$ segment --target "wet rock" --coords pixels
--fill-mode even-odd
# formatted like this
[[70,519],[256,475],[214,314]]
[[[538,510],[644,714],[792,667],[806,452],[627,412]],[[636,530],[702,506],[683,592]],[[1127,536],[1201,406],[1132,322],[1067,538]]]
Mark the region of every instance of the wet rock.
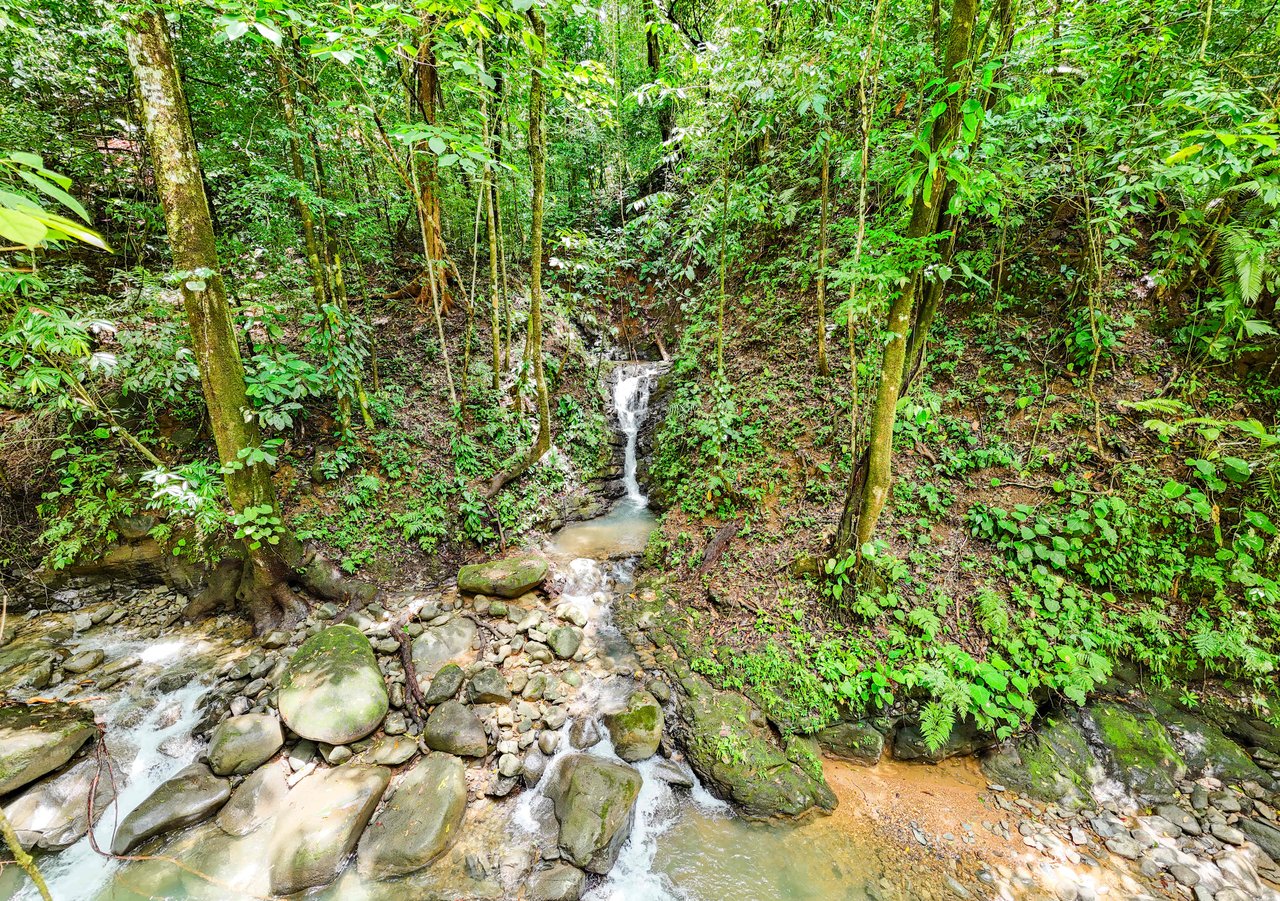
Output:
[[319,746],[320,753],[325,762],[332,766],[338,766],[350,760],[354,755],[354,751],[349,747],[345,745],[330,745],[322,742]]
[[204,764],[196,763],[185,768],[163,783],[121,822],[112,840],[112,853],[119,855],[128,853],[150,838],[201,822],[218,810],[227,802],[231,793],[228,781],[214,776]]
[[611,869],[632,828],[635,804],[642,782],[639,772],[630,766],[583,754],[576,754],[565,758],[549,779],[545,794],[552,802],[559,827],[559,848],[568,860],[589,872],[603,874]]
[[640,690],[633,693],[622,711],[606,714],[603,718],[612,740],[617,754],[623,761],[636,762],[649,758],[657,752],[663,733],[663,713],[657,701],[648,690]]
[[1082,807],[1090,803],[1091,768],[1096,767],[1097,762],[1089,746],[1087,737],[1073,713],[1046,717],[1027,735],[999,746],[981,758],[981,767],[988,778],[1038,800],[1057,802],[1069,807]]
[[864,721],[841,722],[827,727],[817,733],[816,738],[822,750],[833,756],[867,766],[872,766],[878,763],[883,753],[885,742],[883,733],[873,725]]
[[465,679],[464,671],[456,664],[450,663],[440,668],[423,694],[424,704],[429,707],[437,705],[456,696]]
[[488,738],[480,721],[470,709],[459,702],[450,700],[438,705],[428,719],[423,730],[423,739],[427,746],[434,750],[465,757],[485,757],[488,753]]
[[114,791],[110,777],[95,759],[86,759],[65,772],[49,777],[27,789],[22,795],[3,809],[24,850],[38,849],[56,851],[69,847],[88,832],[88,803],[95,777],[99,777],[94,802],[94,821],[98,820],[114,798]]
[[583,631],[575,626],[561,626],[552,630],[547,637],[547,643],[555,656],[561,659],[568,659],[573,657],[581,645],[583,638]]
[[546,770],[549,759],[544,755],[540,749],[535,747],[530,749],[523,760],[520,775],[526,787],[533,787],[540,781]]
[[1257,782],[1262,785],[1273,786],[1275,781],[1258,766],[1245,750],[1229,738],[1216,726],[1178,708],[1158,694],[1150,698],[1151,706],[1170,733],[1191,777],[1211,775],[1229,783]]
[[375,810],[389,782],[390,772],[382,767],[351,765],[311,775],[294,788],[288,806],[278,817],[266,851],[271,893],[286,895],[329,883],[337,876]]
[[457,757],[434,754],[420,760],[397,783],[377,818],[369,825],[359,843],[357,864],[362,875],[379,880],[411,873],[429,865],[452,845],[459,835],[467,803],[467,789],[464,764]]
[[226,805],[218,813],[215,822],[226,833],[233,836],[242,836],[251,833],[278,814],[285,804],[289,791],[284,769],[278,764],[260,767],[250,775],[235,789]]
[[526,898],[530,901],[579,901],[586,886],[586,874],[577,868],[566,864],[557,864],[548,869],[535,872],[530,878]]
[[282,648],[289,644],[290,640],[289,633],[279,630],[275,630],[267,634],[261,641],[262,647],[269,649],[275,649]]
[[468,685],[467,695],[469,700],[472,704],[497,704],[509,702],[512,697],[510,689],[500,671],[492,667],[484,667],[475,673]]
[[419,681],[432,677],[448,663],[464,663],[474,656],[473,646],[477,633],[476,623],[468,617],[455,616],[443,624],[429,628],[413,641],[412,658]]
[[283,745],[283,735],[278,717],[261,714],[247,714],[229,718],[217,726],[210,737],[207,755],[210,768],[215,775],[242,775],[252,772],[273,756]]
[[65,672],[77,675],[86,673],[102,664],[105,659],[105,653],[99,649],[93,649],[78,653],[64,661],[62,665]]
[[547,562],[540,557],[529,555],[508,558],[483,564],[463,566],[458,573],[458,587],[460,591],[473,594],[495,595],[507,599],[516,598],[537,587],[546,579]]
[[690,672],[681,677],[677,725],[689,762],[701,778],[721,794],[735,802],[744,816],[755,820],[781,816],[798,817],[815,808],[827,811],[835,809],[836,797],[819,773],[811,774],[788,758],[759,709],[746,698],[734,692],[716,690],[702,677]]
[[1174,799],[1177,794],[1177,784],[1185,777],[1186,767],[1167,730],[1154,714],[1132,706],[1113,702],[1100,702],[1092,707],[1086,714],[1096,726],[1096,737],[1101,745],[1107,769],[1129,788],[1138,799],[1147,803],[1163,803]]
[[1256,819],[1241,819],[1237,824],[1240,831],[1256,844],[1274,860],[1280,861],[1280,829]]
[[569,731],[570,744],[574,749],[583,750],[590,748],[599,743],[602,738],[602,734],[598,725],[594,719],[584,717],[575,720]]
[[92,710],[86,706],[59,703],[0,706],[0,797],[29,783],[63,765],[96,731]]
[[678,787],[691,789],[694,785],[694,781],[690,773],[670,760],[659,760],[650,771],[651,775],[663,782]]
[[994,745],[996,741],[994,737],[983,731],[970,719],[963,719],[956,722],[947,738],[936,748],[929,748],[919,724],[911,724],[899,729],[895,736],[893,746],[893,758],[901,760],[935,762],[957,756],[970,755]]
[[379,726],[389,709],[389,702],[383,678],[367,638],[354,627],[338,625],[323,630],[305,642],[291,659],[281,681],[277,699],[277,707],[286,724],[300,736],[331,744],[342,744],[363,738]]

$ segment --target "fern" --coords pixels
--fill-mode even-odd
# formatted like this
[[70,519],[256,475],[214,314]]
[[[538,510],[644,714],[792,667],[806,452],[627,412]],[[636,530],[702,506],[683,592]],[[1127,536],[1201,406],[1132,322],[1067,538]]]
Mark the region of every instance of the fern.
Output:
[[922,709],[920,726],[921,732],[930,751],[936,751],[949,737],[955,724],[955,711],[949,706],[945,705],[938,701],[931,701]]

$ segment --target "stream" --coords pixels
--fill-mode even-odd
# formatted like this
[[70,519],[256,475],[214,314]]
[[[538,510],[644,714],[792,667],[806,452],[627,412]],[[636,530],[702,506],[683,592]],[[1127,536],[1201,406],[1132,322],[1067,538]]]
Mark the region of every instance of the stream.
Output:
[[[903,848],[872,830],[849,786],[833,779],[842,802],[835,814],[788,826],[749,823],[704,788],[686,762],[658,755],[636,765],[643,778],[630,835],[609,875],[590,879],[584,897],[592,901],[846,901],[895,896],[876,887],[901,886]],[[71,651],[103,650],[108,660],[136,660],[126,678],[91,701],[105,729],[120,795],[95,827],[99,847],[109,847],[113,826],[164,780],[202,755],[203,743],[193,738],[205,716],[203,703],[229,665],[254,649],[220,621],[165,629],[162,641],[114,628],[96,628],[70,640]],[[574,666],[582,681],[572,700],[562,738],[578,728],[594,728],[603,736],[586,753],[617,761],[600,715],[622,707],[644,669],[635,651],[613,622],[613,602],[634,588],[633,574],[655,522],[637,476],[638,440],[660,364],[629,364],[616,369],[612,389],[615,417],[624,438],[624,494],[605,516],[561,528],[544,546],[559,604],[579,608],[590,657]],[[521,898],[538,857],[554,847],[554,819],[542,791],[550,780],[546,774],[534,787],[502,797],[472,796],[458,843],[432,865],[400,880],[372,883],[349,864],[335,882],[299,897],[336,900]],[[270,897],[260,832],[234,838],[209,821],[172,834],[152,859],[120,863],[94,851],[87,836],[64,850],[38,858],[56,901],[124,901],[147,898],[214,899]],[[39,897],[11,866],[0,873],[0,899]],[[546,765],[549,775],[573,749],[563,739]],[[52,694],[74,696],[79,686],[71,679]],[[910,892],[903,897],[947,897]]]

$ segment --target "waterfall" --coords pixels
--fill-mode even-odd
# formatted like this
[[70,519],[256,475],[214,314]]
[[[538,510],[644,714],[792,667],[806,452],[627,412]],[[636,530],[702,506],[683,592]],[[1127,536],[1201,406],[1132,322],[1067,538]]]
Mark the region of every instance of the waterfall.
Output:
[[637,477],[637,445],[639,432],[647,417],[651,392],[658,372],[657,366],[649,363],[618,367],[613,390],[613,405],[618,420],[619,430],[625,437],[624,466],[623,476],[627,500],[633,505],[641,508],[646,507],[649,499],[641,492]]

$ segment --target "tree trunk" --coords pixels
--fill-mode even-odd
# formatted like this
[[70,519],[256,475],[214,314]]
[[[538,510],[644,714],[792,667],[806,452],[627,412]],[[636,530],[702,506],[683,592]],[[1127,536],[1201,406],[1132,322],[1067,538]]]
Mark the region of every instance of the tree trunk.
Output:
[[551,441],[550,428],[549,399],[542,356],[542,243],[543,215],[546,175],[545,169],[546,137],[543,120],[545,101],[542,71],[546,55],[546,30],[544,21],[535,8],[527,12],[535,37],[533,49],[529,107],[529,151],[532,173],[530,272],[530,313],[528,327],[528,356],[532,359],[537,400],[538,432],[534,445],[519,464],[493,477],[485,493],[491,498],[507,484],[521,475],[541,459],[550,448]]
[[296,95],[293,83],[281,58],[278,54],[273,56],[280,89],[281,103],[284,121],[289,133],[287,144],[291,167],[298,189],[293,198],[302,226],[309,271],[317,309],[327,301],[326,280],[315,225],[315,219],[309,204],[302,194],[303,187],[309,183],[301,152],[296,111]]
[[[923,280],[923,271],[917,270],[892,302],[886,323],[889,340],[885,343],[879,383],[870,423],[867,467],[856,515],[848,508],[851,503],[858,503],[852,493],[846,499],[846,509],[841,519],[857,522],[851,546],[859,549],[871,539],[887,501],[892,479],[892,447],[896,410],[904,382],[908,335],[917,314],[916,306]],[[942,69],[946,84],[960,81],[963,66],[967,64],[980,0],[953,0],[946,55]],[[906,238],[918,240],[933,234],[938,223],[940,207],[948,187],[944,168],[940,167],[934,176],[922,175],[914,196]],[[937,156],[953,138],[960,123],[961,91],[948,94],[946,109],[933,123],[930,139],[930,153]],[[850,547],[836,546],[837,555]]]
[[230,501],[238,518],[266,525],[271,538],[245,538],[246,578],[242,580],[240,600],[251,610],[258,630],[297,620],[305,608],[285,583],[289,568],[284,552],[297,549],[296,541],[281,527],[279,508],[266,462],[248,460],[248,455],[261,446],[261,434],[246,397],[244,370],[219,265],[212,222],[183,91],[164,16],[151,9],[127,16],[125,34],[129,58],[141,98],[143,125],[163,209],[175,269],[181,274],[181,289],[204,395]]
[[[646,61],[652,78],[656,79],[660,76],[662,64],[662,49],[657,27],[657,20],[654,7],[655,0],[644,0],[643,12],[644,16],[646,40]],[[662,100],[657,107],[657,118],[661,139],[664,146],[669,143],[674,132],[674,107],[671,100],[667,98]]]
[[826,273],[828,250],[829,204],[830,182],[830,135],[824,131],[824,142],[821,164],[820,223],[817,292],[816,326],[817,348],[817,368],[820,375],[826,377],[829,373],[826,336]]

